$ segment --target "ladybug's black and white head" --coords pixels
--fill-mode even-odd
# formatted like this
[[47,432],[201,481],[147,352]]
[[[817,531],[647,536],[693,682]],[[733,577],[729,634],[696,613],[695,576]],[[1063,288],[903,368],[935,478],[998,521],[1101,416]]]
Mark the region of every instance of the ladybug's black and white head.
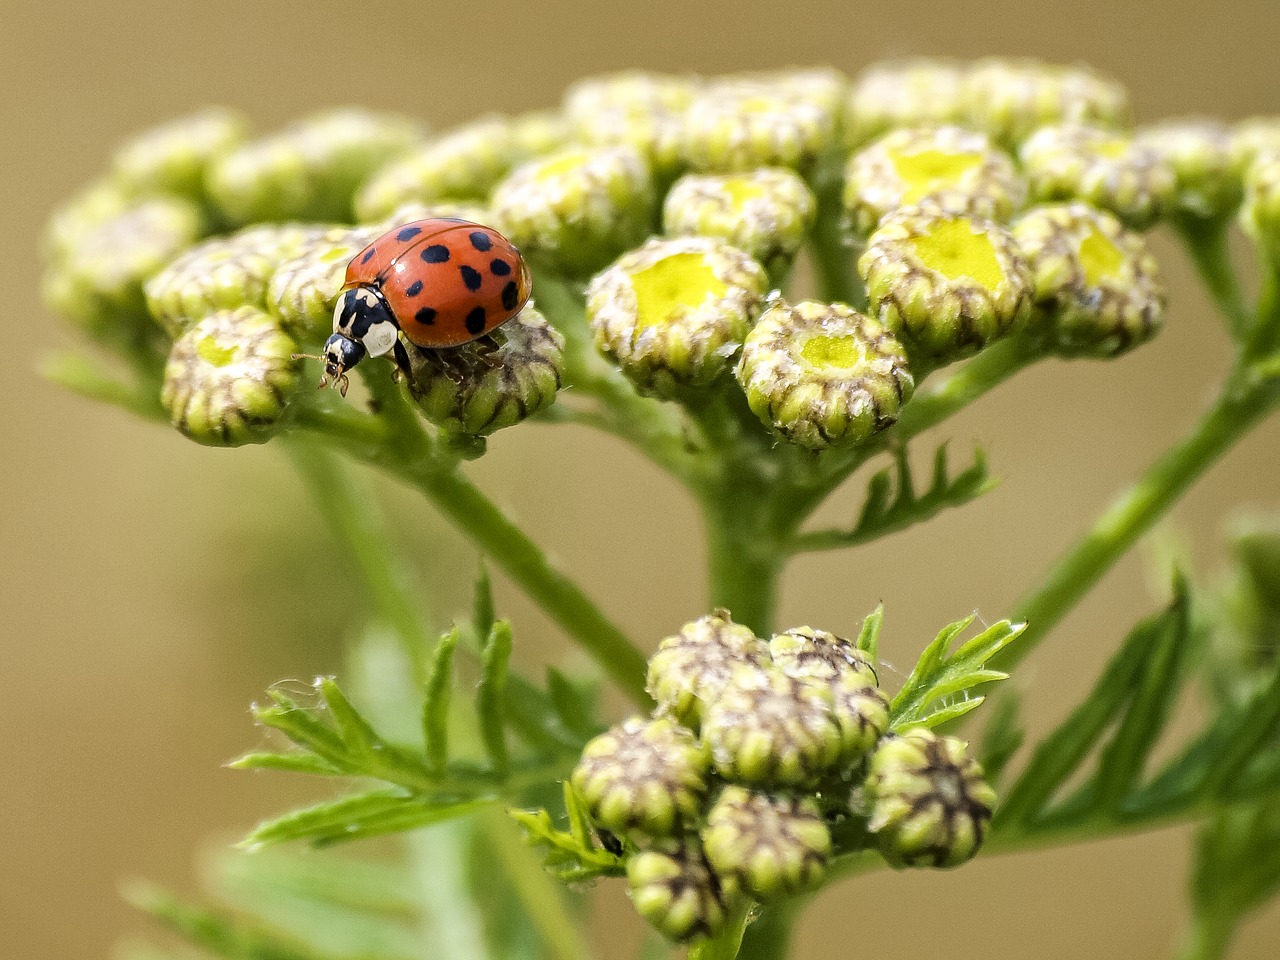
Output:
[[345,397],[347,386],[346,371],[352,368],[366,356],[367,351],[361,342],[351,339],[342,333],[333,333],[326,342],[322,357],[324,364],[324,378],[321,382],[321,387],[331,383],[338,388],[340,393]]
[[386,301],[376,288],[369,286],[356,286],[343,291],[335,306],[333,332],[361,344],[369,356],[382,356],[392,350],[396,342],[399,330],[394,315]]

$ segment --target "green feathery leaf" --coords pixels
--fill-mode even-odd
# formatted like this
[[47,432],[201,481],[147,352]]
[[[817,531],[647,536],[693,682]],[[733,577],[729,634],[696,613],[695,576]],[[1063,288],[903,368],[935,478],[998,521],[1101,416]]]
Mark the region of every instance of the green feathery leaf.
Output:
[[482,654],[482,674],[477,688],[476,707],[482,739],[489,758],[495,770],[505,770],[510,762],[505,735],[505,721],[504,696],[513,644],[512,634],[508,621],[497,621],[491,628]]
[[870,657],[873,664],[878,664],[878,648],[879,638],[883,622],[884,610],[882,603],[870,614],[864,620],[856,644],[857,649],[865,653]]
[[427,767],[432,773],[438,773],[444,769],[448,754],[448,722],[453,678],[452,673],[453,657],[460,636],[456,628],[440,637],[434,649],[429,673],[426,681],[422,715],[422,719]]

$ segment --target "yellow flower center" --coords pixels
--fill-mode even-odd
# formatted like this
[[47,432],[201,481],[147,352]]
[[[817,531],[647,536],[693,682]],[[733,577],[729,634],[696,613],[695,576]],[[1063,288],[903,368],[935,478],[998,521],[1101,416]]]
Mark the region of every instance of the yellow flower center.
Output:
[[1115,278],[1120,272],[1126,260],[1125,255],[1112,240],[1099,231],[1096,227],[1091,227],[1088,233],[1080,243],[1078,249],[1078,257],[1084,272],[1086,283],[1091,287],[1101,286],[1106,280]]
[[800,351],[802,359],[812,366],[821,370],[840,369],[851,369],[864,364],[866,355],[863,344],[855,337],[851,335],[836,336],[824,335],[816,335],[806,340]]
[[702,253],[689,252],[670,255],[632,274],[631,279],[637,302],[637,325],[642,329],[666,323],[700,306],[709,299],[723,296],[729,289],[716,275]]
[[940,188],[955,184],[969,171],[979,166],[984,158],[978,153],[956,153],[939,150],[925,150],[912,153],[890,152],[890,160],[898,177],[907,185],[902,196],[905,204],[914,203]]
[[540,181],[555,179],[583,165],[587,159],[587,154],[583,151],[570,151],[544,162],[536,171],[536,179]]
[[912,250],[925,267],[950,280],[969,278],[989,290],[994,290],[1004,279],[1004,272],[998,260],[993,243],[985,231],[977,228],[967,219],[957,218],[938,222],[927,233],[909,240]]
[[234,362],[236,358],[237,348],[233,346],[225,346],[221,344],[216,336],[210,335],[201,339],[197,345],[197,354],[204,362],[217,367],[224,367]]
[[1122,138],[1108,138],[1095,144],[1092,149],[1094,153],[1104,158],[1113,160],[1122,159],[1128,154],[1131,145],[1129,140]]
[[739,178],[729,178],[723,181],[723,188],[730,198],[735,206],[740,207],[750,200],[763,195],[764,189],[760,184],[750,179],[738,177]]

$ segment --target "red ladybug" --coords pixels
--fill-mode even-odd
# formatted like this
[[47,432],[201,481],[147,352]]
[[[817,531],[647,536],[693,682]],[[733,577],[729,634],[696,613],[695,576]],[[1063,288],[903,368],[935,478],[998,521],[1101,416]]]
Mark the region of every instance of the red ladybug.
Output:
[[367,356],[392,354],[400,371],[410,374],[409,354],[397,333],[424,352],[455,348],[486,336],[520,312],[531,296],[531,277],[519,251],[495,229],[460,219],[437,218],[414,221],[390,230],[351,259],[334,314],[334,332],[324,346],[322,387],[331,382],[345,395],[347,384],[346,372]]

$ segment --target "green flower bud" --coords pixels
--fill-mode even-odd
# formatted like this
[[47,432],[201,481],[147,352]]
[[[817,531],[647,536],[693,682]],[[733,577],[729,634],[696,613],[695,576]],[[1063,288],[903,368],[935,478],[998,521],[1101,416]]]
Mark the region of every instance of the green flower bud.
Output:
[[496,350],[487,344],[473,343],[454,349],[447,354],[408,347],[413,372],[408,384],[426,418],[445,429],[473,436],[486,436],[523,420],[552,404],[562,383],[564,339],[531,304],[489,336],[498,343]]
[[657,181],[663,185],[670,183],[682,166],[681,149],[682,118],[699,85],[692,78],[629,71],[581,80],[570,87],[565,98],[565,111],[572,130],[580,141],[596,145],[628,145],[645,158]]
[[1029,270],[1008,230],[983,218],[948,214],[926,207],[904,209],[887,217],[870,237],[857,266],[867,285],[870,305],[890,328],[896,331],[911,353],[947,361],[985,346],[1025,325],[1031,317],[1031,279]]
[[1249,169],[1245,181],[1246,190],[1244,204],[1240,213],[1240,225],[1262,248],[1266,257],[1273,261],[1280,260],[1280,153],[1274,156],[1260,155]]
[[249,227],[228,236],[210,238],[185,252],[147,282],[145,291],[150,312],[173,339],[194,322],[215,311],[244,306],[266,309],[268,284],[278,265],[306,245],[322,228],[289,224]]
[[728,612],[718,611],[684,625],[678,633],[664,639],[649,662],[646,689],[664,711],[691,728],[697,728],[707,704],[718,698],[737,664],[764,666],[768,661],[768,647],[751,630],[730,620]]
[[205,172],[211,164],[239,145],[246,137],[248,123],[239,113],[222,108],[209,108],[147,131],[136,137],[119,150],[113,161],[114,178],[125,190],[135,194],[171,193],[197,200],[205,199]]
[[511,132],[517,155],[522,158],[538,157],[554,152],[573,140],[573,130],[568,118],[557,111],[539,110],[522,113],[511,120]]
[[684,115],[683,155],[694,171],[737,172],[768,166],[790,168],[805,176],[812,174],[819,158],[834,143],[837,121],[836,108],[822,98],[810,99],[803,85],[779,80],[747,78],[722,80],[700,91]]
[[655,212],[655,198],[647,164],[632,148],[620,147],[572,148],[524,164],[498,186],[490,201],[495,226],[531,260],[569,276],[589,276],[650,234]]
[[869,658],[849,640],[827,632],[805,626],[791,629],[772,638],[769,645],[774,665],[793,678],[828,685],[833,697],[833,715],[842,732],[844,745],[842,763],[847,764],[862,759],[888,728],[890,715],[888,698],[879,687],[876,672]]
[[327,111],[304,119],[274,135],[245,144],[218,159],[209,169],[207,184],[210,195],[228,219],[235,223],[300,219],[352,221],[355,188],[375,170],[422,139],[422,128],[415,122],[396,116],[376,114],[352,109]]
[[856,149],[897,127],[927,127],[959,123],[965,115],[965,104],[961,97],[963,74],[959,64],[949,60],[920,58],[872,65],[854,81],[847,105],[844,120],[846,142],[849,148]]
[[1240,175],[1244,176],[1260,157],[1280,155],[1280,117],[1254,117],[1240,122],[1233,127],[1230,133],[1231,140],[1230,149],[1233,163]]
[[738,886],[755,900],[764,902],[814,889],[822,878],[832,847],[830,832],[814,800],[754,793],[741,786],[730,785],[725,787],[709,813],[702,837],[706,858],[726,886]]
[[746,339],[736,374],[751,408],[767,426],[789,441],[814,450],[862,441],[893,423],[915,388],[903,347],[885,325],[842,304],[825,304],[808,301],[792,306],[780,300],[767,309]]
[[593,280],[587,290],[587,313],[599,352],[618,365],[643,392],[669,396],[679,387],[706,386],[727,371],[764,300],[769,282],[762,268],[742,252],[714,238],[687,237],[668,240],[655,238],[624,257]]
[[966,74],[962,92],[968,124],[989,134],[994,141],[1007,148],[1014,148],[1040,127],[1059,124],[1091,124],[1099,127],[1124,129],[1130,125],[1130,110],[1127,92],[1120,84],[1087,68],[1054,66],[1034,60],[991,58],[976,63]]
[[716,875],[708,863],[696,837],[685,837],[678,840],[661,841],[649,849],[634,855],[627,860],[627,874],[633,903],[640,915],[668,939],[678,942],[713,936],[722,928],[727,917],[726,896]]
[[966,744],[959,739],[939,736],[929,729],[919,728],[883,738],[871,759],[864,791],[870,814],[867,830],[876,835],[883,857],[894,867],[954,867],[971,859],[982,844],[997,795],[983,778],[982,767],[968,754]]
[[211,313],[184,333],[173,345],[165,371],[161,400],[170,414],[172,424],[185,435],[201,444],[229,447],[262,442],[270,438],[298,381],[299,363],[291,357],[298,346],[276,326],[270,317],[251,306]]
[[54,309],[98,335],[110,336],[138,329],[137,322],[150,327],[142,285],[198,238],[204,225],[195,205],[176,197],[146,199],[118,214],[63,240],[67,244],[62,262],[54,265],[52,272],[58,276],[45,284]]
[[1135,136],[1135,143],[1153,152],[1174,175],[1175,187],[1172,209],[1201,218],[1218,218],[1234,212],[1239,206],[1243,192],[1241,171],[1232,154],[1232,137],[1225,127],[1213,120],[1171,122],[1143,128]]
[[322,343],[332,331],[336,302],[345,280],[347,267],[353,257],[383,232],[380,228],[335,228],[314,231],[291,251],[293,255],[274,266],[265,298],[266,306],[284,329],[303,343]]
[[397,207],[394,211],[382,220],[371,225],[376,230],[375,237],[398,226],[422,219],[445,218],[460,219],[482,224],[487,223],[491,217],[489,210],[483,206],[473,202],[439,201],[429,202],[410,201]]
[[597,823],[622,837],[636,831],[648,837],[674,836],[685,825],[699,817],[707,791],[708,757],[692,733],[666,717],[648,721],[633,717],[587,743],[572,776],[572,785]]
[[795,679],[773,669],[737,665],[719,693],[705,704],[702,733],[717,770],[729,781],[766,785],[810,785],[839,765],[843,747],[841,732],[832,714],[833,695],[826,687]]
[[1007,155],[992,148],[987,136],[953,127],[896,129],[851,158],[848,163],[843,197],[856,234],[866,237],[889,213],[904,207],[927,203],[949,213],[969,214],[1000,222],[1006,221],[1024,200],[1026,188]]
[[1126,229],[1113,216],[1079,203],[1032,209],[1013,226],[1013,233],[1031,267],[1036,299],[1047,315],[1058,352],[1068,355],[1116,356],[1152,338],[1162,326],[1165,294],[1157,265],[1142,236]]
[[813,194],[802,179],[790,171],[774,168],[763,168],[745,173],[722,175],[687,175],[676,182],[666,197],[663,216],[665,232],[670,236],[695,235],[721,238],[762,264],[771,276],[779,276],[788,271],[797,252],[813,224],[816,204]]
[[1172,168],[1158,152],[1124,134],[1089,127],[1068,125],[1042,128],[1022,145],[1020,156],[1033,199],[1044,202],[1078,199],[1113,213],[1127,224],[1137,229],[1148,229],[1171,206],[1175,198],[1176,182]]
[[398,207],[413,201],[424,202],[449,199],[483,201],[519,158],[511,122],[504,117],[490,116],[460,127],[390,163],[374,174],[360,190],[356,199],[356,211],[361,221],[382,220]]
[[54,211],[46,227],[41,246],[43,254],[49,261],[59,261],[70,256],[81,239],[98,227],[124,213],[138,201],[129,197],[118,184],[110,180],[99,180],[79,191]]

